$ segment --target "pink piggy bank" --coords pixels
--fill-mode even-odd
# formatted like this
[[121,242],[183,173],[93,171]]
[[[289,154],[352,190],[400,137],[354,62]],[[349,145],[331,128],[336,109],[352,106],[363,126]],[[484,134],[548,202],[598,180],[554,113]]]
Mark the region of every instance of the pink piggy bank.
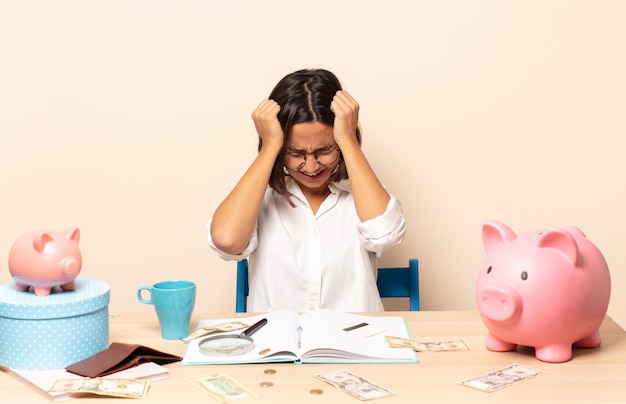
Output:
[[49,295],[53,287],[59,286],[64,290],[74,290],[74,280],[78,275],[82,266],[82,259],[78,245],[80,234],[79,228],[71,228],[62,233],[42,231],[26,233],[15,241],[9,253],[9,270],[15,281],[17,290],[26,290],[32,286],[36,295]]
[[607,263],[598,248],[586,238],[582,231],[576,227],[558,228],[526,233],[518,236],[506,225],[494,221],[483,224],[483,243],[487,256],[477,280],[476,297],[479,313],[489,332],[486,342],[487,349],[494,351],[512,351],[519,345],[534,347],[536,358],[546,362],[565,362],[572,358],[572,345],[587,348],[597,347],[602,343],[598,328],[605,317],[609,301],[611,284]]

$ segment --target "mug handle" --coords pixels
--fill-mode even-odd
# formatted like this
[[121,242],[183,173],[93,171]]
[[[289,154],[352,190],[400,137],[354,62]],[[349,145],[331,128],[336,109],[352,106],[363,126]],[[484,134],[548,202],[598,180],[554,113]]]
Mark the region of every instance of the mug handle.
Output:
[[[138,288],[137,293],[137,297],[139,301],[140,302],[146,304],[153,304],[152,293],[151,287],[146,286]],[[144,290],[148,291],[149,295],[150,295],[149,299],[144,299],[141,294]]]

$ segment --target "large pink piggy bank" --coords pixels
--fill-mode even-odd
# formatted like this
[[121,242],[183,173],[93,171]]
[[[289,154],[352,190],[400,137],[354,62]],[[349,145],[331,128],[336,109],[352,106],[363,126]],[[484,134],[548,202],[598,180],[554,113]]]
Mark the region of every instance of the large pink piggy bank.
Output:
[[610,298],[610,277],[607,263],[598,248],[586,238],[582,231],[576,227],[558,228],[526,233],[518,236],[507,226],[498,222],[486,222],[483,227],[483,243],[487,256],[479,275],[476,287],[476,298],[479,312],[489,332],[486,342],[487,349],[494,351],[512,351],[519,345],[534,347],[536,358],[548,362],[565,362],[572,358],[572,345],[585,348],[598,347],[601,343],[599,327],[605,316]]
[[15,281],[17,290],[26,290],[32,286],[36,295],[49,295],[52,288],[59,285],[63,290],[74,290],[74,280],[78,275],[82,266],[82,259],[78,244],[80,236],[79,228],[70,228],[61,233],[42,231],[26,233],[15,241],[9,253],[9,270]]

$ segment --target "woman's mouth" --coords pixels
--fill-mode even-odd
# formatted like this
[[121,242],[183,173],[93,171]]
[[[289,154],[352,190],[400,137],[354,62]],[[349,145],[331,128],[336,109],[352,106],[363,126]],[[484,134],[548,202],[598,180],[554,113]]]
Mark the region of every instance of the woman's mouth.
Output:
[[317,180],[323,176],[326,170],[322,168],[322,170],[314,172],[315,173],[310,173],[303,171],[298,171],[302,176],[304,180],[314,181]]

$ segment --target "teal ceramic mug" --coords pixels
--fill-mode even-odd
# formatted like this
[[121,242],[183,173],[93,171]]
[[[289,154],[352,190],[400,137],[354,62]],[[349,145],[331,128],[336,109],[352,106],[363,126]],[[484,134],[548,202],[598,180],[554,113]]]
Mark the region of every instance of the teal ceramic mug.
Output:
[[[179,280],[172,280],[155,283],[151,286],[138,287],[137,294],[138,301],[145,304],[153,304],[160,324],[162,338],[170,340],[177,340],[187,337],[189,333],[189,326],[195,303],[196,289],[196,285],[193,281]],[[145,299],[144,296],[150,296]]]

